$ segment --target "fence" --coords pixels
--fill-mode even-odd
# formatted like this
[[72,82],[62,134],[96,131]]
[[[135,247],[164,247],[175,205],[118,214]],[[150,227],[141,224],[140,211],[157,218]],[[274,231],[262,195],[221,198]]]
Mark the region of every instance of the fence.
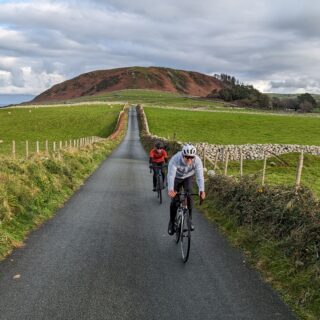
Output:
[[28,159],[36,155],[43,155],[47,156],[55,154],[60,158],[60,151],[79,150],[95,143],[100,142],[107,139],[95,136],[90,137],[86,137],[74,139],[55,141],[27,141],[12,141],[10,148],[6,148],[8,152],[2,154],[2,156],[8,156],[14,159],[23,158]]
[[[223,172],[223,175],[227,176],[228,174],[229,156],[230,154],[228,150],[217,150],[214,157],[214,161],[212,161],[212,156],[208,157],[206,148],[202,148],[202,154],[203,164],[205,168],[206,163],[210,163],[210,165],[214,170],[218,170],[218,162],[223,165],[223,170],[219,167],[220,172]],[[300,188],[301,184],[301,180],[303,168],[304,156],[304,150],[300,150],[300,155],[297,160],[297,167],[295,181],[295,186],[296,192]],[[266,177],[267,165],[268,156],[275,156],[272,154],[268,154],[266,151],[263,156],[263,162],[261,172],[261,185],[264,186]],[[239,176],[242,177],[243,175],[243,155],[240,150],[239,161]]]

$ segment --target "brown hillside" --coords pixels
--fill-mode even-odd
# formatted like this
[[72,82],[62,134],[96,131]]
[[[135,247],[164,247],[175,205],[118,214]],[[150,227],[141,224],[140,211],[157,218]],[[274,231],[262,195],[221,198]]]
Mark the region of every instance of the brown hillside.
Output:
[[34,98],[33,103],[57,101],[104,93],[114,91],[128,89],[149,89],[165,91],[203,97],[215,90],[219,91],[222,87],[221,81],[213,77],[196,72],[177,70],[168,68],[152,67],[147,68],[141,67],[129,67],[127,68],[122,68],[107,70],[94,71],[80,75],[70,80],[65,81],[52,87]]

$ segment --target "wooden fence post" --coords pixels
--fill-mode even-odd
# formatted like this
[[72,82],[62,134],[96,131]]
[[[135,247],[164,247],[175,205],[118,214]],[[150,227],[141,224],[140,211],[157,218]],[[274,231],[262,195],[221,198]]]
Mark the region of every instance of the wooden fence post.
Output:
[[262,180],[262,186],[264,186],[265,182],[265,175],[266,169],[266,165],[267,159],[265,151],[264,153],[264,161],[263,165]]
[[12,154],[14,160],[16,157],[16,145],[14,139],[12,142]]
[[49,150],[48,139],[47,141],[46,139],[45,144],[45,151],[48,156]]
[[240,177],[244,176],[243,175],[243,151],[241,147],[240,149]]
[[229,155],[229,151],[226,151],[225,159],[224,174],[226,177],[228,168]]
[[302,149],[300,156],[299,155],[299,160],[297,170],[296,179],[296,183],[295,187],[296,193],[300,187],[301,182],[302,170],[303,167],[304,153]]
[[27,140],[26,142],[26,146],[25,144],[26,148],[26,159],[30,158],[29,157],[29,145]]
[[223,146],[221,149],[221,162],[223,163],[225,159],[225,150]]
[[36,141],[36,153],[39,154],[40,150],[39,145],[39,141]]
[[54,140],[53,145],[53,150],[55,153],[56,149],[56,142]]
[[212,169],[216,170],[217,166],[217,164],[219,156],[219,148],[218,150],[217,148],[215,157],[214,168]]

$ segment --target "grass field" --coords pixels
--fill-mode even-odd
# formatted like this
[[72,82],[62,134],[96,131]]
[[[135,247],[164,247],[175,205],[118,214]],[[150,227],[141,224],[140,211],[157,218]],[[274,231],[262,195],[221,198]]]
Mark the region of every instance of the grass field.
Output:
[[89,105],[56,107],[18,108],[0,109],[0,138],[3,142],[0,145],[0,154],[8,155],[11,151],[12,140],[16,141],[17,154],[24,152],[25,141],[29,140],[30,150],[34,149],[36,140],[41,142],[40,148],[44,149],[44,143],[46,139],[50,142],[63,140],[76,139],[82,137],[94,136],[107,137],[114,129],[119,113],[122,108],[121,105],[110,106],[108,105]]
[[212,109],[218,108],[223,108],[229,111],[232,107],[229,103],[225,103],[222,101],[215,101],[207,99],[199,98],[195,97],[185,96],[168,92],[152,90],[130,89],[126,89],[128,90],[123,90],[106,93],[100,95],[88,96],[76,99],[73,99],[68,102],[98,101],[107,101],[111,102],[115,101],[122,102],[127,102],[136,104],[177,107],[196,108],[202,108],[206,107]]
[[214,144],[251,144],[264,143],[291,144],[320,145],[320,117],[316,117],[293,115],[244,114],[235,112],[231,113],[219,112],[194,112],[183,110],[164,109],[147,107],[145,110],[148,120],[150,131],[154,134],[165,137],[172,137],[176,132],[176,139],[180,141],[201,142],[206,142]]

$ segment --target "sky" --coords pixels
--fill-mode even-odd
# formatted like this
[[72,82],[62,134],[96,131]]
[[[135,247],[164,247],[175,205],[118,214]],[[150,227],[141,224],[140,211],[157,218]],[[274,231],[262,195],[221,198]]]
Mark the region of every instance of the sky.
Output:
[[307,92],[320,94],[320,1],[316,0],[166,0],[112,0],[108,1],[98,0],[0,0],[0,94],[26,94],[37,95],[55,84],[89,71],[131,66],[159,66],[200,72],[210,75],[224,73],[234,76],[242,82],[253,85],[262,92],[295,93]]

